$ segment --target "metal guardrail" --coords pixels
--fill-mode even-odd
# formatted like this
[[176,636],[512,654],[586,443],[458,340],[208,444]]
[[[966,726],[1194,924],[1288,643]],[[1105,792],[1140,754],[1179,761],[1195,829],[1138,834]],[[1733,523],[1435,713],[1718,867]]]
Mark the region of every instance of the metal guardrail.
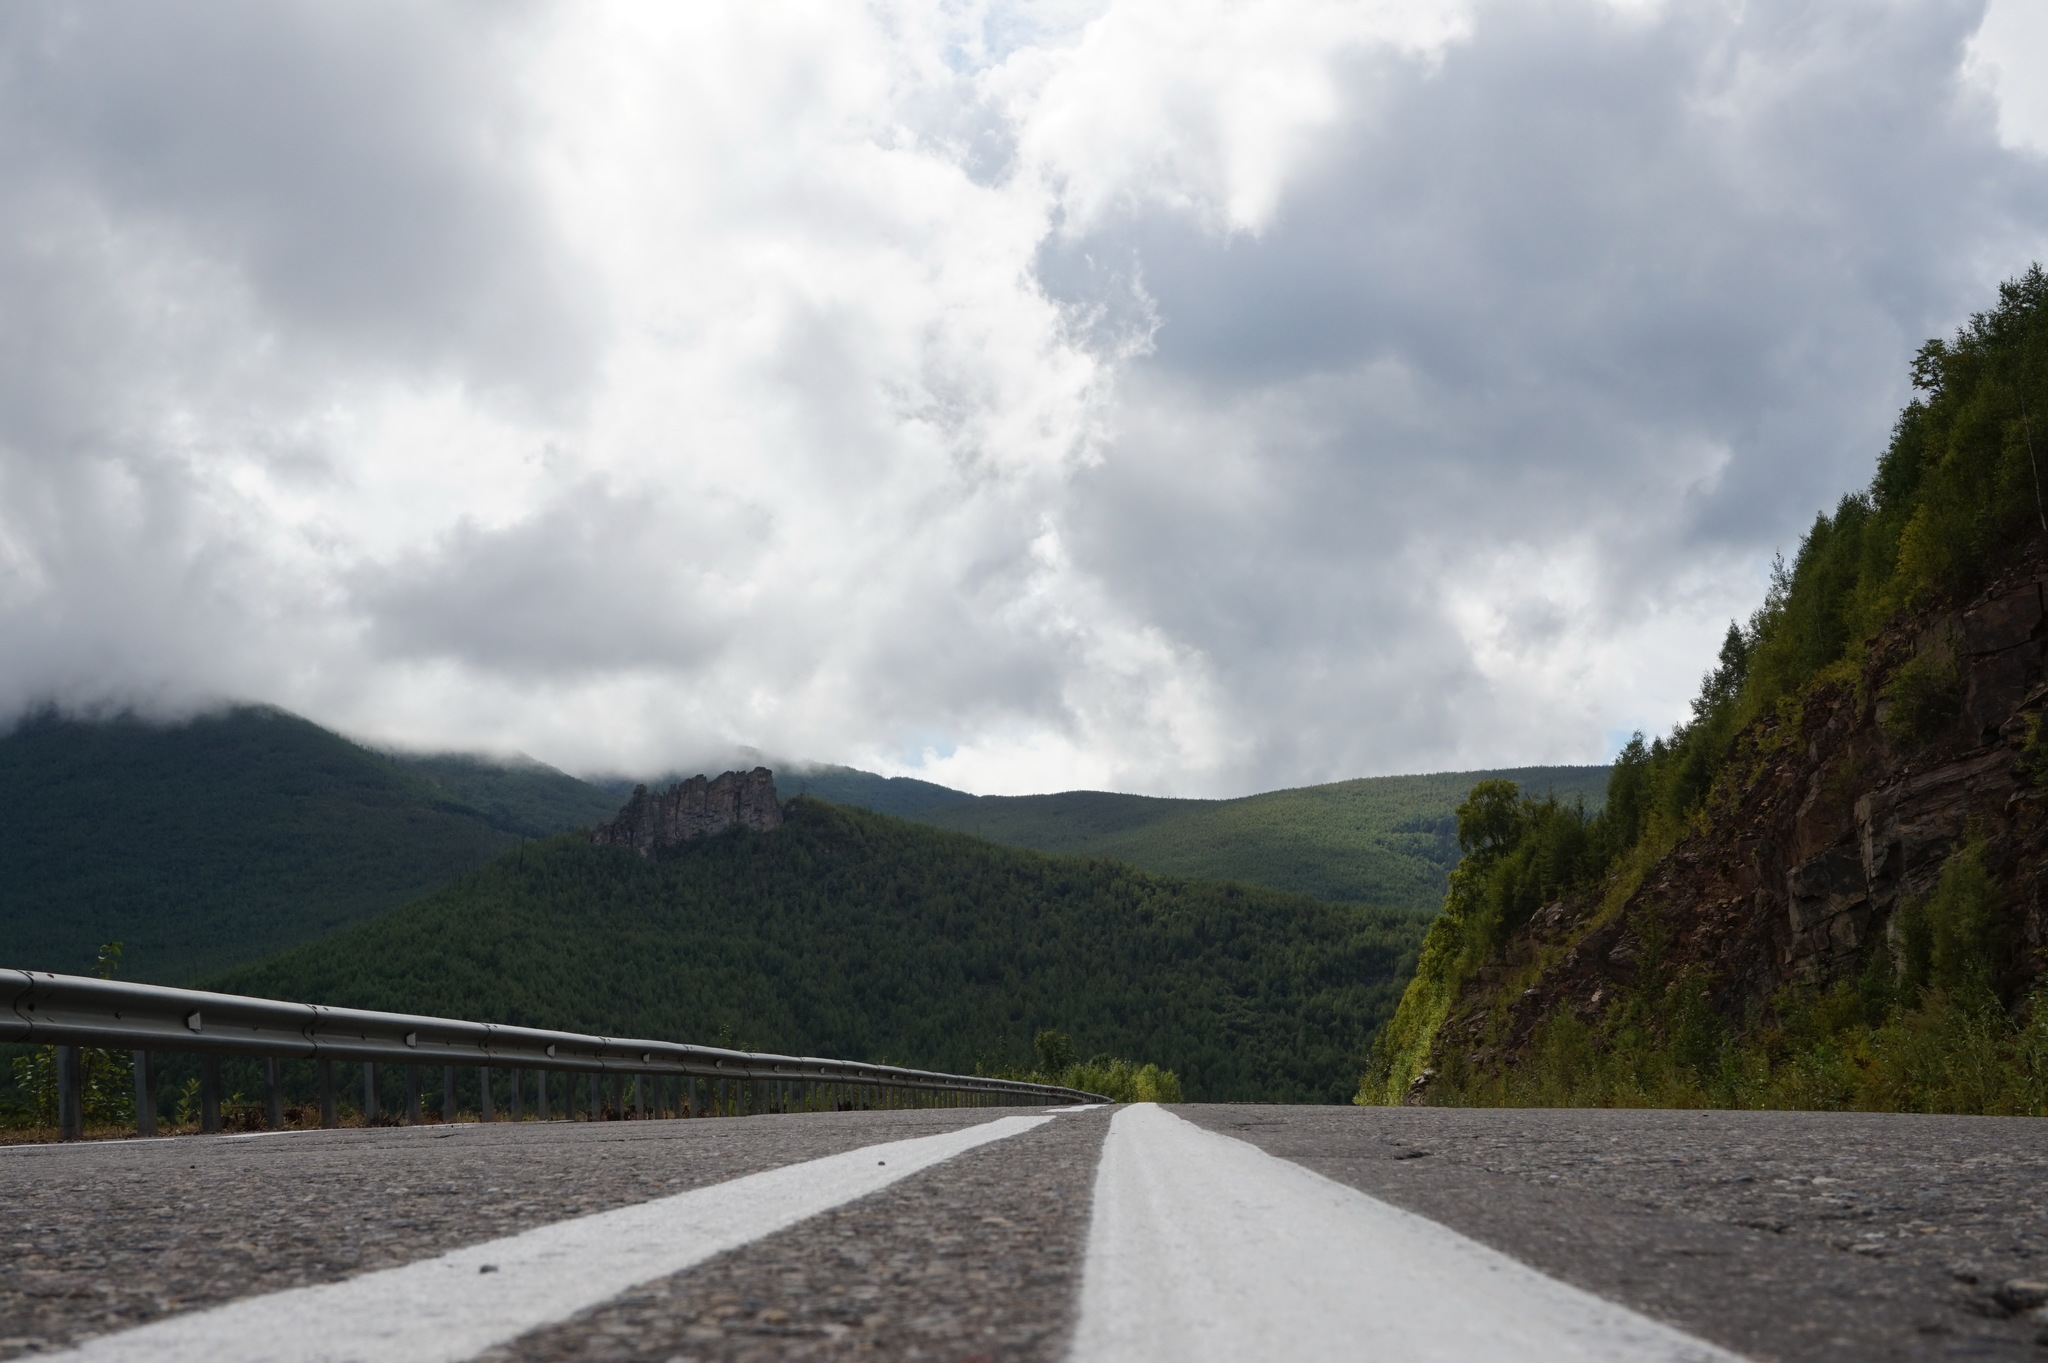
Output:
[[[838,1086],[855,1100],[939,1094],[985,1102],[1096,1103],[1105,1096],[1062,1087],[812,1057],[795,1057],[651,1040],[623,1039],[462,1020],[295,1003],[27,970],[0,969],[0,1041],[58,1045],[60,1129],[67,1138],[80,1134],[83,1094],[78,1047],[116,1047],[135,1051],[138,1127],[151,1134],[155,1116],[154,1053],[195,1053],[202,1057],[202,1129],[219,1129],[218,1059],[224,1055],[265,1059],[267,1110],[273,1125],[281,1124],[276,1062],[308,1059],[319,1066],[323,1125],[335,1125],[332,1062],[364,1062],[365,1116],[378,1115],[377,1066],[398,1065],[407,1068],[407,1112],[419,1119],[419,1068],[438,1065],[444,1069],[444,1114],[452,1109],[455,1066],[479,1067],[482,1115],[491,1117],[491,1068],[591,1075],[594,1106],[604,1077],[707,1080],[740,1084],[737,1094],[758,1096],[761,1084]],[[548,1084],[539,1085],[539,1115],[547,1115]],[[512,1093],[515,1113],[522,1093],[515,1072]]]

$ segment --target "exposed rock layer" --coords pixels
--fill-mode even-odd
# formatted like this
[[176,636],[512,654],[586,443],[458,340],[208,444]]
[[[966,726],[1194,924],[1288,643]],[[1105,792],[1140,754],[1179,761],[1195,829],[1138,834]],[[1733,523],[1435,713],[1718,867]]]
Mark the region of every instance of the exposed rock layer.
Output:
[[[1638,977],[1648,938],[1656,938],[1662,967],[1694,972],[1715,1012],[1739,1034],[1786,984],[1828,984],[1861,971],[1873,950],[1898,951],[1899,908],[1932,893],[1948,856],[1970,837],[1986,838],[1985,861],[2003,889],[2003,973],[1994,981],[2009,1003],[2040,982],[2048,932],[2048,827],[2043,791],[2016,769],[2031,728],[2048,702],[2048,565],[2035,563],[2002,579],[1965,608],[1917,616],[1872,641],[1860,678],[1819,684],[1797,708],[1764,717],[1742,735],[1728,765],[1734,779],[1711,800],[1702,824],[1655,864],[1616,912],[1598,893],[1570,897],[1543,908],[1468,980],[1433,1044],[1431,1062],[1410,1098],[1420,1100],[1440,1062],[1455,1054],[1479,1070],[1517,1061],[1543,1020],[1565,1010],[1592,1022]],[[1884,728],[1886,684],[1906,660],[1934,649],[1953,657],[1961,685],[1952,720],[1915,742],[1895,742]]]
[[758,768],[746,773],[729,771],[710,779],[700,775],[656,793],[639,784],[612,822],[593,828],[590,841],[599,845],[630,847],[643,855],[738,826],[765,833],[781,826],[784,818],[769,768]]

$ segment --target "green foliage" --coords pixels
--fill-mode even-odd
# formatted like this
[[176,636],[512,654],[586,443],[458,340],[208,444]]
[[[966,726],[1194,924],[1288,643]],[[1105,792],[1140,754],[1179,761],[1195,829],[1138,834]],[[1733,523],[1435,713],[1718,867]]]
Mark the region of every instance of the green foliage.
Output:
[[1103,1054],[1142,1057],[1175,1072],[1188,1093],[1215,1100],[1339,1101],[1348,1094],[1372,1031],[1391,1009],[1423,926],[1417,915],[1325,903],[1274,891],[1153,876],[1111,862],[1043,856],[852,809],[799,799],[781,830],[704,839],[652,860],[567,837],[531,845],[403,909],[215,981],[231,992],[571,1028],[613,1035],[712,1038],[724,1027],[766,1049],[890,1061],[949,1070],[1031,1062],[1034,1035],[1057,1028]]
[[194,1076],[187,1079],[177,1088],[174,1107],[174,1123],[181,1127],[196,1127],[201,1120],[202,1096],[202,1080]]
[[[1587,1107],[1609,1106],[1839,1110],[2048,1115],[2048,990],[2034,995],[2017,1014],[2008,1014],[1990,994],[1959,995],[1932,988],[1871,1022],[1856,982],[1844,980],[1828,991],[1794,990],[1777,1000],[1783,1023],[1741,1043],[1730,1040],[1704,1009],[1678,1010],[1678,1025],[1653,1019],[1658,1000],[1631,999],[1623,1012],[1594,1028],[1567,1013],[1552,1017],[1538,1030],[1533,1051],[1518,1067],[1479,1076],[1446,1072],[1430,1101],[1446,1105]],[[1697,982],[1689,979],[1672,996]]]
[[1038,1059],[1040,1072],[1049,1075],[1060,1075],[1078,1062],[1078,1054],[1071,1038],[1064,1033],[1049,1029],[1038,1032],[1033,1041]]
[[1909,747],[1925,743],[1958,719],[1963,699],[1963,681],[1954,650],[1944,643],[1922,650],[1897,669],[1881,694],[1888,703],[1881,722],[1885,733],[1897,745]]
[[[58,1121],[57,1047],[44,1045],[14,1056],[11,1063],[13,1092],[0,1108],[0,1127],[55,1127]],[[81,1049],[84,1085],[84,1121],[87,1126],[129,1125],[134,1118],[130,1058],[125,1052],[99,1048]]]
[[[1974,838],[1949,856],[1933,895],[1901,910],[1896,968],[1892,942],[1873,942],[1859,976],[1826,987],[1794,986],[1780,992],[1769,1011],[1736,1036],[1709,1007],[1706,983],[1696,972],[1670,969],[1664,959],[1661,925],[1653,915],[1636,924],[1642,943],[1634,984],[1623,988],[1594,1025],[1564,1011],[1550,1016],[1536,1031],[1530,1053],[1512,1068],[1470,1074],[1453,1056],[1431,1090],[1431,1102],[1449,1105],[1727,1107],[2048,1115],[2048,989],[2038,992],[2008,1014],[1992,985],[2009,957],[2005,899],[1985,862],[1985,843]],[[1360,1101],[1390,1101],[1384,1084],[1361,1094]]]
[[1969,841],[1946,860],[1935,891],[1926,902],[1904,905],[1900,915],[1904,987],[1913,994],[1929,987],[1967,998],[1988,992],[2006,963],[2003,937],[2005,900],[1997,883],[1985,863],[1985,844],[1981,838]]
[[1102,1095],[1117,1103],[1144,1102],[1182,1102],[1182,1089],[1178,1075],[1153,1063],[1138,1065],[1124,1059],[1099,1054],[1085,1062],[1080,1061],[1071,1038],[1064,1033],[1049,1029],[1038,1032],[1033,1042],[1040,1062],[1034,1071],[1004,1071],[999,1077],[1068,1087]]
[[2044,734],[2043,716],[2039,711],[2026,716],[2015,767],[2016,776],[2037,790],[2048,789],[2048,734]]
[[1366,1104],[1399,1103],[1421,1073],[1439,1028],[1470,975],[1543,905],[1597,883],[1606,874],[1623,841],[1622,819],[1635,819],[1631,793],[1640,783],[1644,749],[1638,735],[1610,772],[1607,811],[1589,815],[1582,804],[1524,797],[1511,781],[1480,781],[1454,813],[1464,861],[1452,872],[1443,910],[1430,926],[1416,968],[1393,1018],[1375,1039],[1372,1059],[1353,1101]]
[[1102,1095],[1117,1103],[1144,1102],[1182,1102],[1180,1083],[1176,1075],[1153,1064],[1138,1066],[1129,1061],[1104,1056],[1072,1066],[1053,1079],[1042,1080]]
[[1333,900],[1433,912],[1444,896],[1450,870],[1460,858],[1453,809],[1476,780],[1503,777],[1527,790],[1598,803],[1608,779],[1605,767],[1550,767],[1488,772],[1369,778],[1224,800],[1169,799],[1088,791],[1021,797],[966,797],[913,814],[919,821],[1008,844],[1061,854],[1107,857],[1160,874],[1237,881]]
[[1526,822],[1526,813],[1521,806],[1519,788],[1512,781],[1493,779],[1474,784],[1467,798],[1455,811],[1458,841],[1466,856],[1491,861],[1508,852],[1520,838]]
[[9,965],[79,973],[102,940],[123,938],[140,979],[177,984],[398,906],[516,846],[524,829],[558,831],[588,821],[589,810],[617,803],[541,766],[494,768],[471,759],[391,759],[275,709],[239,708],[173,725],[31,716],[0,743],[0,936]]

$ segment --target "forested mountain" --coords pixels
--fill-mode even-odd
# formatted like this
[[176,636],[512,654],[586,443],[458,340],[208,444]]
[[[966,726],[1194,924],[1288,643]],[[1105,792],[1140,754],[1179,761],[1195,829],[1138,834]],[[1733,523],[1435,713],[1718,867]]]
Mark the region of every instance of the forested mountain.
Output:
[[923,822],[1037,850],[1116,859],[1161,874],[1236,880],[1328,899],[1432,912],[1441,901],[1448,873],[1459,857],[1453,810],[1475,780],[1498,776],[1597,810],[1606,785],[1606,767],[1544,767],[1513,770],[1367,778],[1222,800],[1182,800],[1082,791],[1023,797],[987,797],[940,805],[912,816]]
[[102,941],[124,940],[126,976],[169,984],[283,948],[396,906],[485,863],[522,840],[609,817],[617,799],[536,762],[504,766],[468,757],[395,757],[364,748],[303,719],[267,707],[241,707],[175,724],[31,717],[0,739],[0,964],[84,973]]
[[1734,1104],[2048,1113],[2048,724],[2048,469],[2048,283],[2037,265],[1953,338],[1923,346],[1911,370],[1915,390],[1869,485],[1818,518],[1752,618],[1731,628],[1686,722],[1616,762],[1603,812],[1590,817],[1499,784],[1478,784],[1458,813],[1463,862],[1396,1018],[1381,1037],[1359,1101]]
[[214,981],[235,992],[624,1034],[706,1040],[954,1070],[1029,1063],[1034,1033],[1052,1027],[1071,1035],[1082,1052],[1140,1057],[1180,1072],[1189,1098],[1337,1101],[1349,1095],[1372,1032],[1391,1008],[1423,930],[1418,915],[1326,903],[1270,890],[1155,876],[1102,860],[1045,856],[846,807],[800,798],[782,828],[761,835],[744,829],[688,843],[650,859],[569,836],[527,846],[410,905]]
[[398,765],[429,784],[441,802],[461,807],[501,830],[529,837],[544,837],[573,828],[596,825],[614,816],[623,802],[620,795],[527,757],[496,758],[471,754],[394,752],[387,754]]

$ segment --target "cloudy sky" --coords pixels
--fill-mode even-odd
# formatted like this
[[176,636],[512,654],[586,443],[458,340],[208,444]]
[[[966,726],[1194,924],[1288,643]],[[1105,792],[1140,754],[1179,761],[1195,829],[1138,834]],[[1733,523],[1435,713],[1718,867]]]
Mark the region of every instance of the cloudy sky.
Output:
[[714,4],[23,1],[0,8],[0,716],[41,705],[173,715],[231,698],[269,701],[378,742],[523,751],[579,772],[695,769],[743,746],[1005,792],[1088,786],[1202,796],[1401,771],[1606,759],[1624,734],[1677,719],[1728,620],[1757,604],[1771,555],[1868,473],[1906,391],[1906,359],[2048,248],[2048,10],[2036,0],[1444,0],[986,0]]

